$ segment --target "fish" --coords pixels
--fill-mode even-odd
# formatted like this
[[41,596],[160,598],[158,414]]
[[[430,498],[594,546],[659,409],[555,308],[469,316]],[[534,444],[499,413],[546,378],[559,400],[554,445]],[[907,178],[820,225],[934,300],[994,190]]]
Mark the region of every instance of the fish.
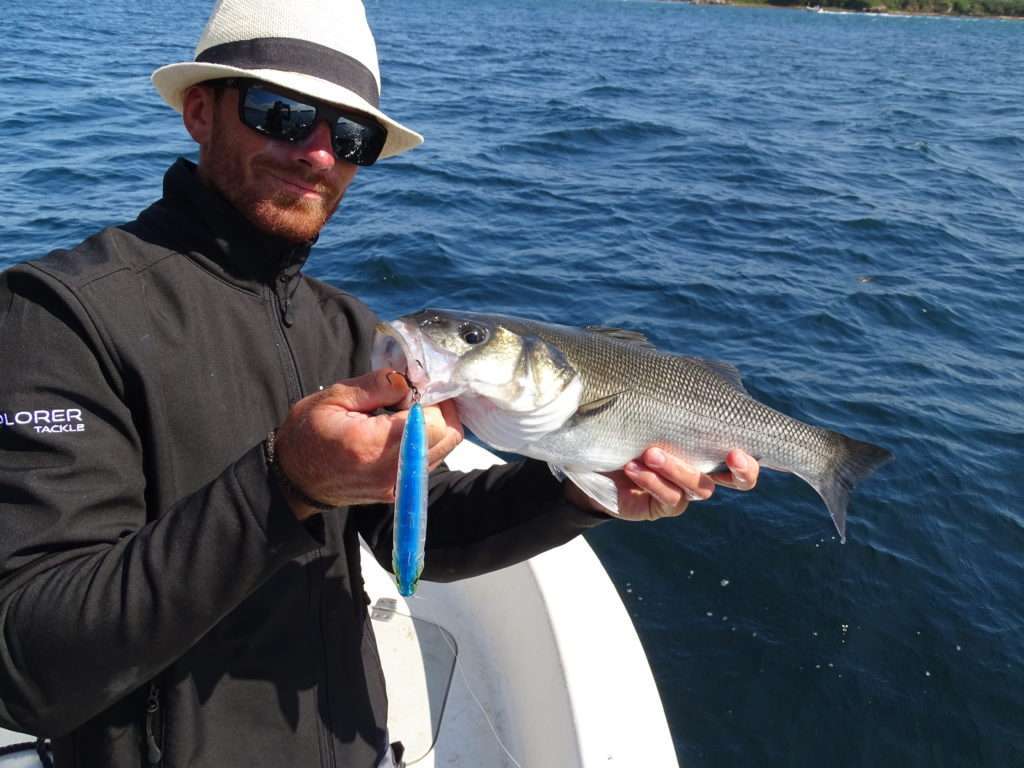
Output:
[[423,569],[427,525],[428,455],[425,420],[420,402],[413,402],[409,409],[400,444],[394,512],[392,566],[398,591],[404,598],[414,594]]
[[569,326],[516,317],[439,309],[426,309],[377,326],[372,353],[373,367],[390,367],[405,373],[425,405],[453,398],[461,421],[471,432],[494,449],[546,461],[558,477],[565,476],[612,513],[617,513],[617,490],[606,473],[618,470],[653,445],[668,450],[705,474],[722,469],[729,450],[743,449],[767,469],[795,474],[813,487],[826,505],[842,542],[846,540],[847,511],[852,489],[893,457],[887,449],[789,416],[753,398],[743,385],[739,370],[729,363],[661,351],[640,332],[599,326]]

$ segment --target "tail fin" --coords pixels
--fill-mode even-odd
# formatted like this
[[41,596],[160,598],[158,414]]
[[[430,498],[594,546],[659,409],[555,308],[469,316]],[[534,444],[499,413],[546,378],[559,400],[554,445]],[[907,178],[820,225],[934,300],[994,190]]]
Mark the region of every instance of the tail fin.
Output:
[[803,477],[818,493],[824,501],[832,517],[840,537],[841,542],[845,543],[846,514],[850,496],[855,485],[865,479],[881,466],[893,458],[892,454],[887,450],[878,446],[853,439],[836,433],[839,442],[834,455],[825,470],[819,476]]

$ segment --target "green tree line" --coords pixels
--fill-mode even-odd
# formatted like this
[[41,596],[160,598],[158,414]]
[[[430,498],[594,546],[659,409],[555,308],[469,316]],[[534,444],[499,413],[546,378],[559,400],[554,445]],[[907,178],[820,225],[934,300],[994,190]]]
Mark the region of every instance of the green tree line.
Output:
[[[857,11],[895,11],[974,16],[1009,16],[1024,17],[1024,0],[823,0],[820,4],[826,7]],[[771,5],[788,6],[804,6],[810,4],[807,0],[767,0]]]

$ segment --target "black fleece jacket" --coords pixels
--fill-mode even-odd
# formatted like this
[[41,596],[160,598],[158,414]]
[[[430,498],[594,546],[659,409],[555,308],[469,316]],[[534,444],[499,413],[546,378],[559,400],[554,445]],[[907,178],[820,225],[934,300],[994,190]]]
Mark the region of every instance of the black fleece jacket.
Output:
[[[297,400],[320,387],[367,372],[375,315],[357,300],[300,272],[309,250],[259,233],[221,197],[199,182],[194,165],[180,159],[165,176],[164,197],[129,224],[105,230],[76,247],[0,273],[0,726],[55,738],[59,768],[147,765],[147,725],[165,766],[350,766],[373,767],[385,750],[386,696],[360,573],[359,534],[385,567],[390,563],[392,510],[384,505],[339,509],[304,525],[296,521],[268,472],[260,444]],[[503,567],[568,540],[599,520],[562,502],[560,487],[541,464],[522,462],[480,473],[434,473],[424,578],[446,581]],[[157,710],[146,722],[149,697]]]

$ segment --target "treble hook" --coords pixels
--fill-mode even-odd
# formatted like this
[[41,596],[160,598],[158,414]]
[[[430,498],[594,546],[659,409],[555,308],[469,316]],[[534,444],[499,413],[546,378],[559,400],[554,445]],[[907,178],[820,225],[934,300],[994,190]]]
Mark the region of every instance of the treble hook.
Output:
[[415,385],[407,374],[398,371],[392,370],[386,376],[390,384],[390,375],[396,375],[402,378],[411,392],[414,403],[420,401],[421,396],[419,390]]

